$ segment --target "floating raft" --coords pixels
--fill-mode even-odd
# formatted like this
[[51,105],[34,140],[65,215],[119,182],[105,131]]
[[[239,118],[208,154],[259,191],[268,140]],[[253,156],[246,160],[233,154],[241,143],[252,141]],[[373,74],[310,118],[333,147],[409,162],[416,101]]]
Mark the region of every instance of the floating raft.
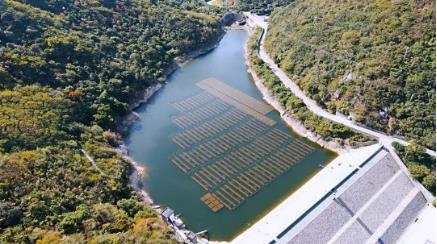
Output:
[[207,92],[203,92],[188,98],[182,101],[175,103],[172,104],[172,106],[181,112],[185,112],[190,111],[216,98]]
[[216,198],[213,193],[208,193],[201,197],[201,201],[205,203],[213,212],[217,212],[223,208],[224,207],[223,203]]
[[[276,125],[276,122],[263,114],[271,111],[273,109],[270,107],[266,107],[268,105],[246,95],[240,97],[236,96],[236,93],[242,93],[232,88],[228,88],[226,84],[224,83],[218,86],[216,84],[221,82],[213,79],[208,79],[195,84],[204,90],[217,97],[224,102],[232,106],[233,106],[239,110],[252,116],[258,120],[270,126]],[[265,112],[261,114],[259,111]],[[234,91],[229,91],[231,89]],[[266,110],[271,109],[268,111]]]
[[271,106],[248,95],[230,86],[223,82],[213,78],[209,78],[196,84],[199,86],[208,87],[214,89],[227,96],[247,106],[264,115],[272,111],[273,109]]
[[281,175],[287,172],[296,164],[313,151],[313,147],[293,138],[287,133],[274,127],[276,122],[264,115],[273,110],[270,106],[247,95],[216,79],[208,79],[196,84],[204,90],[198,94],[181,101],[172,104],[181,114],[171,119],[182,130],[170,139],[182,149],[173,155],[170,161],[207,192],[201,199],[213,212],[217,212],[224,208],[232,210],[238,207],[248,198],[252,196]]
[[185,149],[190,147],[204,140],[220,133],[239,123],[239,122],[248,116],[240,111],[235,109],[232,109],[215,118],[210,121],[206,122],[198,127],[195,127],[191,129],[188,129],[174,136],[172,140],[181,147]]
[[218,115],[229,109],[229,105],[219,100],[218,100],[209,104],[191,112],[185,114],[179,117],[172,118],[172,120],[175,124],[181,128],[187,128],[210,118]]

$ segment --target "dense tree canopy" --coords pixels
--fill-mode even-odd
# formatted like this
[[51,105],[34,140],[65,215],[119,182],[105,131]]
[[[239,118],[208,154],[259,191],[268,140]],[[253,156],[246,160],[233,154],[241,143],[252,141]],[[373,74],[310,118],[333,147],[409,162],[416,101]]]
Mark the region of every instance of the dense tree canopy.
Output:
[[31,149],[48,145],[54,144],[58,141],[66,140],[72,136],[68,133],[74,128],[74,109],[73,104],[70,100],[66,99],[63,93],[52,90],[36,86],[20,87],[13,90],[6,90],[0,91],[0,150],[5,152],[18,151],[24,149]]
[[394,146],[400,156],[405,163],[409,170],[412,177],[413,177],[423,184],[423,186],[435,195],[436,193],[436,158],[427,154],[425,149],[423,146],[413,143],[407,146],[403,146],[397,143],[394,143]]
[[[7,154],[0,156],[0,229],[0,243],[26,243],[40,240],[45,243],[76,241],[114,242],[121,243],[132,242],[144,240],[161,242],[166,241],[171,242],[170,231],[154,212],[138,200],[128,185],[128,164],[121,155],[114,151],[101,135],[103,131],[96,127],[83,134],[83,141],[88,141],[81,146],[75,141],[65,141],[60,145],[47,147],[40,149]],[[81,147],[86,149],[93,157],[101,171],[96,169],[79,150]]]
[[[79,0],[25,0],[19,1],[5,0],[0,2],[0,243],[86,243],[174,243],[169,229],[151,209],[139,201],[129,185],[128,178],[130,166],[126,159],[114,149],[121,137],[112,131],[120,122],[121,118],[129,112],[131,103],[144,92],[145,88],[158,81],[174,64],[176,59],[201,48],[205,48],[218,41],[223,32],[220,20],[221,11],[196,1],[186,1],[181,4],[175,1],[114,0],[83,1]],[[84,149],[96,160],[94,166],[80,150]]]
[[120,116],[128,112],[129,102],[148,86],[164,75],[176,57],[186,54],[195,49],[204,47],[217,40],[222,33],[218,17],[212,13],[208,14],[172,8],[165,5],[154,5],[141,1],[128,0],[120,1],[27,1],[30,5],[8,0],[0,2],[0,88],[10,89],[16,84],[38,84],[55,88],[62,88],[66,94],[84,105],[83,117],[86,123],[94,122],[105,127],[110,127],[116,124]]
[[277,98],[281,106],[286,109],[290,116],[295,119],[302,122],[303,126],[308,130],[328,141],[335,141],[342,145],[353,146],[359,146],[360,144],[369,142],[374,140],[374,139],[356,132],[341,124],[336,123],[316,115],[308,109],[301,99],[294,95],[289,88],[287,88],[271,70],[259,57],[257,51],[259,37],[260,39],[261,30],[259,27],[250,37],[247,46],[249,62],[252,69],[263,82],[273,96]]
[[270,14],[274,9],[280,7],[285,6],[289,4],[295,0],[214,0],[214,3],[223,7],[227,8],[236,9],[240,11],[250,11],[260,15]]
[[347,1],[321,0],[299,0],[272,14],[265,46],[272,57],[305,92],[329,111],[352,115],[356,121],[378,130],[416,140],[422,145],[435,149],[435,20],[434,3],[430,1],[351,0]]

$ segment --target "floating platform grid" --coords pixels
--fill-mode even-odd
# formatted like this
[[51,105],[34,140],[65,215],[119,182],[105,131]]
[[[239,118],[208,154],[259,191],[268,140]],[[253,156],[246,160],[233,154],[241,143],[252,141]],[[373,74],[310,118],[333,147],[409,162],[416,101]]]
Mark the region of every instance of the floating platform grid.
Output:
[[239,110],[250,115],[268,125],[272,126],[276,124],[276,122],[264,115],[273,110],[270,106],[247,95],[231,87],[220,81],[211,78],[202,81],[196,84],[197,86],[215,96],[224,102],[228,104],[233,106]]
[[198,109],[178,117],[173,117],[172,120],[175,124],[181,128],[186,128],[190,127],[210,118],[218,115],[229,109],[229,105],[219,100],[215,100],[206,106],[201,107]]
[[207,192],[201,199],[212,211],[217,212],[224,208],[231,210],[235,209],[251,196],[281,175],[288,171],[294,165],[313,151],[313,147],[301,141],[294,139],[287,133],[274,127],[275,121],[264,115],[273,110],[270,106],[247,95],[218,80],[212,79],[207,79],[196,84],[205,91],[193,96],[172,104],[181,115],[171,119],[182,131],[171,138],[182,149],[171,158],[171,162],[190,177]]
[[247,118],[247,114],[245,114],[238,110],[234,109],[230,109],[217,117],[197,127],[183,131],[174,136],[172,140],[181,147],[185,149],[190,147],[204,140],[220,133],[239,123],[243,119]]
[[264,115],[272,111],[273,109],[271,106],[248,95],[230,86],[223,82],[213,78],[209,78],[196,84],[200,87],[210,87],[205,91],[209,91],[210,89],[214,89],[223,94],[239,102]]
[[176,108],[179,112],[187,112],[192,110],[199,106],[201,106],[206,103],[216,98],[209,93],[205,91],[181,101],[180,101],[176,103],[172,103],[172,106]]
[[210,193],[206,193],[201,199],[212,211],[216,212],[220,210],[224,207],[223,203],[219,200],[212,194]]

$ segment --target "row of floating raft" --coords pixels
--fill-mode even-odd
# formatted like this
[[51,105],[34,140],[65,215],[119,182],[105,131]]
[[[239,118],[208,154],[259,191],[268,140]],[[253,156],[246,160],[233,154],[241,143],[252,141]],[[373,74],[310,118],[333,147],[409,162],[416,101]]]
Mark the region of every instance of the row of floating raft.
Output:
[[207,163],[211,160],[220,156],[236,147],[237,147],[244,143],[251,141],[259,134],[269,129],[263,124],[255,120],[252,120],[247,123],[233,129],[222,135],[209,140],[197,146],[190,150],[180,153],[173,157],[171,161],[185,172]]
[[175,103],[171,105],[178,110],[180,112],[187,112],[192,110],[205,104],[214,99],[216,99],[214,96],[209,93],[205,91],[190,97],[182,101]]
[[238,110],[233,109],[217,117],[212,120],[192,129],[187,130],[178,134],[172,138],[173,142],[174,142],[184,149],[193,146],[201,141],[211,137],[220,133],[239,123],[241,121],[246,118],[246,114],[243,113]]
[[266,114],[272,111],[274,109],[267,104],[252,97],[230,86],[223,82],[213,78],[209,78],[196,84],[201,87],[208,87],[208,90],[213,89],[237,101],[262,114]]
[[[276,122],[265,115],[273,109],[266,104],[257,100],[252,98],[248,100],[248,96],[229,86],[222,82],[212,79],[208,79],[195,84],[200,88],[215,96],[224,102],[247,114],[248,114],[267,125],[272,126],[276,124]],[[221,85],[217,86],[216,83],[221,82]],[[242,93],[238,96],[234,93]],[[231,88],[233,92],[229,91]]]
[[204,106],[198,109],[178,117],[172,118],[172,120],[175,124],[181,128],[187,128],[197,124],[205,120],[209,119],[222,113],[230,108],[229,105],[219,100],[217,100],[208,104],[208,106]]
[[209,196],[222,203],[222,205],[218,204],[205,203],[214,211],[220,210],[221,206],[233,210],[248,198],[257,192],[276,178],[288,171],[291,167],[310,153],[313,148],[298,140],[284,140],[279,142],[270,140],[278,133],[275,129],[267,133],[262,137],[245,146],[239,148],[229,153],[221,159],[208,164],[202,165],[189,173],[195,182],[208,192]]
[[179,112],[186,113],[171,119],[175,124],[183,130],[171,139],[183,149],[171,158],[171,162],[188,175],[207,192],[201,199],[212,211],[217,212],[224,208],[231,210],[235,209],[246,200],[278,177],[286,172],[295,164],[307,156],[314,149],[310,146],[293,138],[282,130],[273,127],[276,123],[265,115],[273,109],[269,106],[219,81],[212,79],[208,79],[197,84],[204,91],[177,103],[172,104]]
[[259,152],[251,148],[252,144],[250,144],[231,153],[223,158],[198,169],[194,171],[196,181],[202,181],[204,184],[200,184],[205,190],[210,191],[215,189],[235,177],[240,173],[249,169],[253,168],[260,174],[276,175],[276,173],[281,172],[281,174],[289,169],[290,163],[293,164],[303,159],[312,150],[307,150],[299,147],[295,141],[294,141],[274,152],[274,147],[268,151]]

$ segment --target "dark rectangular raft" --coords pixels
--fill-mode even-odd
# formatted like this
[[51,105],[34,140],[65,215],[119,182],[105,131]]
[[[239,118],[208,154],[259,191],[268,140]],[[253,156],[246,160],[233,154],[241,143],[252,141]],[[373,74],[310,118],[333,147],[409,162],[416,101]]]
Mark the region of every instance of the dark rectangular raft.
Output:
[[182,131],[173,136],[172,141],[181,147],[180,151],[172,157],[171,162],[188,175],[207,192],[201,199],[215,213],[225,207],[230,210],[235,209],[248,198],[281,175],[288,171],[294,165],[311,153],[314,148],[292,137],[275,126],[276,122],[265,115],[273,110],[270,106],[245,94],[218,80],[211,78],[195,84],[205,91],[171,105],[182,114],[171,119]]

